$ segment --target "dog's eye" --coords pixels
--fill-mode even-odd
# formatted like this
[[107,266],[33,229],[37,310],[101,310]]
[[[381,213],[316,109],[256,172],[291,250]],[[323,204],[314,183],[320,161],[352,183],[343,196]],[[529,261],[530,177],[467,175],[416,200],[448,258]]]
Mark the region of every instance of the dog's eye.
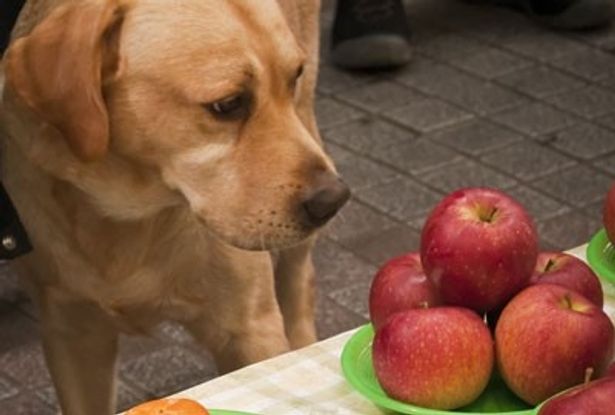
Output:
[[248,107],[248,100],[244,93],[225,98],[221,100],[206,105],[206,108],[216,117],[226,119],[236,119],[244,117],[246,115]]

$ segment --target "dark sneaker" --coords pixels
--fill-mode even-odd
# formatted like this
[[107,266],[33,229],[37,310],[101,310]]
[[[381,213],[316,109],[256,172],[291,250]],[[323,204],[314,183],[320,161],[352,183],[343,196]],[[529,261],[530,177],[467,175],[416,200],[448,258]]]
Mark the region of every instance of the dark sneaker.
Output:
[[531,18],[539,23],[552,28],[565,29],[586,29],[599,27],[609,23],[613,15],[613,5],[611,0],[493,0],[497,4],[514,8],[523,12]]
[[336,65],[346,68],[357,69],[397,67],[408,63],[411,57],[411,49],[408,41],[409,30],[403,5],[400,0],[338,0],[332,36],[332,60]]

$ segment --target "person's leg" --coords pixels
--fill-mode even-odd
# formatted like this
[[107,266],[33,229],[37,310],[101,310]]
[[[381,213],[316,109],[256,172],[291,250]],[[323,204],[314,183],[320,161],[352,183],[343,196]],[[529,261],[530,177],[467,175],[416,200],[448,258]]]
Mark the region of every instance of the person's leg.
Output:
[[409,30],[403,5],[400,0],[338,0],[332,35],[332,60],[336,65],[346,68],[381,68],[401,66],[405,64],[410,60],[411,52],[408,40]]
[[0,8],[0,57],[1,57],[8,45],[11,32],[19,13],[23,6],[26,0],[3,0],[3,4]]
[[492,0],[495,4],[514,8],[523,12],[539,23],[549,27],[563,29],[584,29],[602,26],[610,22],[613,15],[613,5],[612,0]]

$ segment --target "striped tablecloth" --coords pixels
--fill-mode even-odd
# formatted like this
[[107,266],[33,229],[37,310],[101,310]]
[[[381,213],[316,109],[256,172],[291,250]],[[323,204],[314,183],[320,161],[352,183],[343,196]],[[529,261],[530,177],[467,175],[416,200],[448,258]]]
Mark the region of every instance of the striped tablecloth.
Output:
[[[186,397],[199,401],[207,407],[248,412],[265,415],[374,415],[388,413],[379,409],[352,389],[343,378],[340,366],[340,354],[345,343],[355,331],[352,330],[313,345],[242,369],[199,385],[177,394],[177,396]],[[605,286],[606,302],[605,309],[615,322],[615,288]],[[584,259],[586,246],[571,249],[570,253]]]

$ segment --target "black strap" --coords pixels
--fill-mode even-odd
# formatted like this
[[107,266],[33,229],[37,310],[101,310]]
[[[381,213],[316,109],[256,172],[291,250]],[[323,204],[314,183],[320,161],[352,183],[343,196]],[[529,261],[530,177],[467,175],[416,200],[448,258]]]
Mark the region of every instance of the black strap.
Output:
[[[32,248],[24,228],[12,203],[9,196],[0,181],[0,260],[4,260],[13,259],[32,250]],[[20,12],[26,0],[0,0],[2,3],[0,6],[0,57],[8,46],[10,35]]]
[[30,252],[32,248],[25,230],[11,201],[2,183],[0,183],[0,260],[9,260]]
[[14,27],[20,12],[26,0],[1,0],[0,9],[0,55],[1,57],[8,46],[11,32]]

